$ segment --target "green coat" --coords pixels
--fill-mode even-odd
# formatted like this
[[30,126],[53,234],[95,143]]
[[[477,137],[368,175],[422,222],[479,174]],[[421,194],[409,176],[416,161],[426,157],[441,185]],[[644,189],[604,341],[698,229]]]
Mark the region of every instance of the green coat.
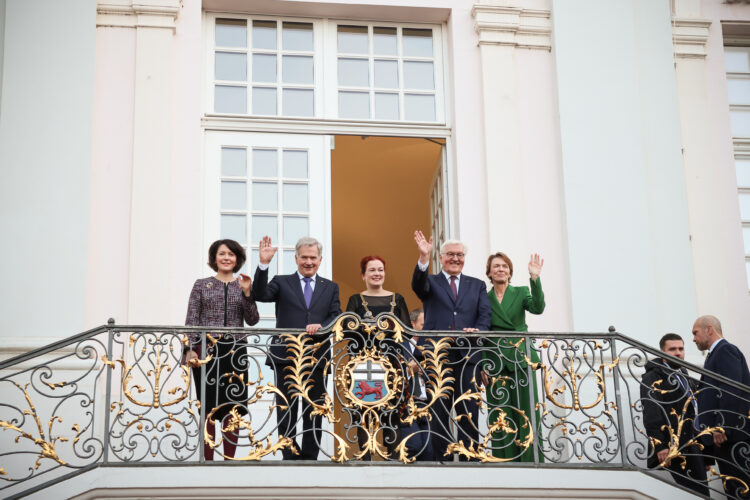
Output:
[[[540,413],[538,409],[533,408],[531,392],[533,390],[533,400],[538,400],[536,378],[533,376],[529,384],[526,357],[526,348],[522,338],[488,338],[489,343],[495,347],[482,352],[486,362],[485,369],[492,376],[501,378],[487,390],[487,400],[490,411],[489,424],[494,423],[504,413],[515,432],[494,432],[492,442],[492,453],[495,457],[524,462],[534,462],[533,445],[524,450],[517,443],[525,441],[529,434],[528,422],[519,414],[519,409],[531,422],[531,411],[535,413],[538,431],[534,433],[534,438],[541,447],[539,432]],[[497,300],[493,288],[488,291],[491,308],[491,331],[528,331],[525,316],[526,311],[536,315],[544,312],[545,304],[540,277],[535,282],[530,279],[530,286],[515,287],[510,285],[506,290],[501,303]],[[530,360],[534,363],[541,361],[535,349],[530,349]],[[543,462],[543,458],[540,453],[539,461]]]

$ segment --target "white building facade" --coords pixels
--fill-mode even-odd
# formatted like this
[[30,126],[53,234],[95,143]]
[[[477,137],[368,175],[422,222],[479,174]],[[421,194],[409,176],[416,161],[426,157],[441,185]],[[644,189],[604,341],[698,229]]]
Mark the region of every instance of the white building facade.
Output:
[[[525,281],[525,256],[541,252],[547,311],[529,320],[530,331],[603,332],[612,324],[625,335],[654,346],[665,332],[679,332],[687,342],[688,360],[702,366],[702,357],[689,339],[696,316],[712,313],[722,321],[727,339],[750,352],[750,4],[717,0],[399,0],[356,1],[214,0],[0,0],[0,232],[3,236],[2,274],[7,284],[0,312],[0,350],[4,359],[116,319],[118,324],[181,325],[193,280],[209,274],[204,253],[213,240],[230,236],[247,246],[252,274],[259,236],[270,233],[280,246],[275,272],[289,272],[296,238],[309,234],[324,242],[323,274],[357,287],[340,265],[373,250],[402,265],[397,290],[405,293],[416,256],[409,228],[465,241],[470,250],[465,271],[483,277],[486,255],[501,250],[514,258],[517,282]],[[261,310],[268,327],[274,311]],[[374,165],[365,164],[367,156],[379,153]],[[351,237],[346,227],[364,228]]]

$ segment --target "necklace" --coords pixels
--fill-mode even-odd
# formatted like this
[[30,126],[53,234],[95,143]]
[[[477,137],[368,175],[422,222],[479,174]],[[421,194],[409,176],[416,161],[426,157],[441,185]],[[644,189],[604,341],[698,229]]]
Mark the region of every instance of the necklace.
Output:
[[[365,300],[364,295],[360,292],[360,297],[362,301],[362,304],[365,310],[365,318],[373,318],[373,313],[369,310],[367,301]],[[391,295],[392,298],[390,304],[391,308],[390,310],[390,314],[393,314],[395,309],[396,304],[395,293]]]

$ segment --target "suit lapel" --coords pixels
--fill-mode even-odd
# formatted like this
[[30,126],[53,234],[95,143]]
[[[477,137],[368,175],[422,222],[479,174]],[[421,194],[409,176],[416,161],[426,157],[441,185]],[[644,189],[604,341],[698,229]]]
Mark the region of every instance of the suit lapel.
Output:
[[302,291],[302,287],[300,281],[299,276],[296,272],[288,276],[289,280],[289,284],[292,290],[292,292],[297,298],[300,304],[303,309],[307,309],[305,302],[304,296]]
[[[462,301],[465,296],[469,294],[469,290],[471,281],[464,275],[461,275],[459,280],[458,293],[456,304],[458,304]],[[452,296],[452,289],[451,294]]]
[[511,311],[513,305],[520,295],[517,291],[517,288],[509,286],[506,290],[501,303],[501,309],[505,315],[510,309]]
[[[453,293],[448,280],[443,272],[441,272],[436,275],[437,276],[437,280],[443,290],[447,295],[450,301],[454,303],[457,301],[453,298]],[[459,290],[461,288],[459,284]],[[460,291],[459,296],[460,298]]]
[[319,299],[324,292],[327,285],[324,280],[318,274],[315,281],[315,285],[312,296],[309,309],[312,309],[315,304]]

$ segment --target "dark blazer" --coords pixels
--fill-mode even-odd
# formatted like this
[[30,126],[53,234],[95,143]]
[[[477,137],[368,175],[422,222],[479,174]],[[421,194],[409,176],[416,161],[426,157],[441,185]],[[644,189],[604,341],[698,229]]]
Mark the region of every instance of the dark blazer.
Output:
[[[252,295],[257,302],[275,302],[276,328],[295,328],[304,329],[306,325],[318,323],[325,326],[333,321],[340,313],[339,288],[336,283],[317,275],[310,308],[306,307],[298,273],[274,276],[272,280],[268,283],[268,270],[262,270],[258,268],[255,273],[252,289]],[[284,342],[277,335],[272,341],[269,356],[266,363],[270,366],[286,365],[288,353]],[[325,345],[318,350],[322,352],[329,351]]]
[[[430,276],[426,271],[421,271],[417,265],[414,271],[412,282],[412,289],[421,300],[423,304],[425,322],[422,330],[462,330],[466,328],[476,328],[481,331],[489,331],[491,318],[490,307],[485,282],[461,273],[458,289],[458,297],[455,301],[448,280],[442,272]],[[454,356],[462,357],[467,354],[468,348],[453,349]],[[470,358],[469,363],[477,363],[481,358],[478,352]],[[421,337],[420,344],[424,344],[425,337]]]
[[[668,427],[675,433],[678,428],[678,416],[685,420],[679,440],[680,445],[687,443],[694,437],[693,419],[695,418],[695,405],[691,402],[686,405],[689,394],[676,377],[680,376],[694,394],[697,387],[697,381],[689,378],[684,369],[674,369],[668,366],[660,358],[647,362],[646,371],[642,378],[640,391],[643,410],[644,426],[648,436],[659,440],[652,452],[650,441],[647,467],[652,468],[659,466],[657,454],[661,450],[670,448],[670,435]],[[684,453],[698,453],[692,447]]]
[[[735,430],[743,425],[747,426],[747,416],[750,409],[750,396],[748,392],[736,389],[707,375],[703,375],[700,380],[705,383],[698,394],[699,414],[699,426],[711,427],[717,425],[723,425],[728,441],[745,441],[750,430],[746,427],[744,432]],[[750,386],[750,373],[745,357],[739,349],[722,338],[709,356],[705,359],[704,368],[738,382]],[[739,415],[745,415],[741,421]]]

